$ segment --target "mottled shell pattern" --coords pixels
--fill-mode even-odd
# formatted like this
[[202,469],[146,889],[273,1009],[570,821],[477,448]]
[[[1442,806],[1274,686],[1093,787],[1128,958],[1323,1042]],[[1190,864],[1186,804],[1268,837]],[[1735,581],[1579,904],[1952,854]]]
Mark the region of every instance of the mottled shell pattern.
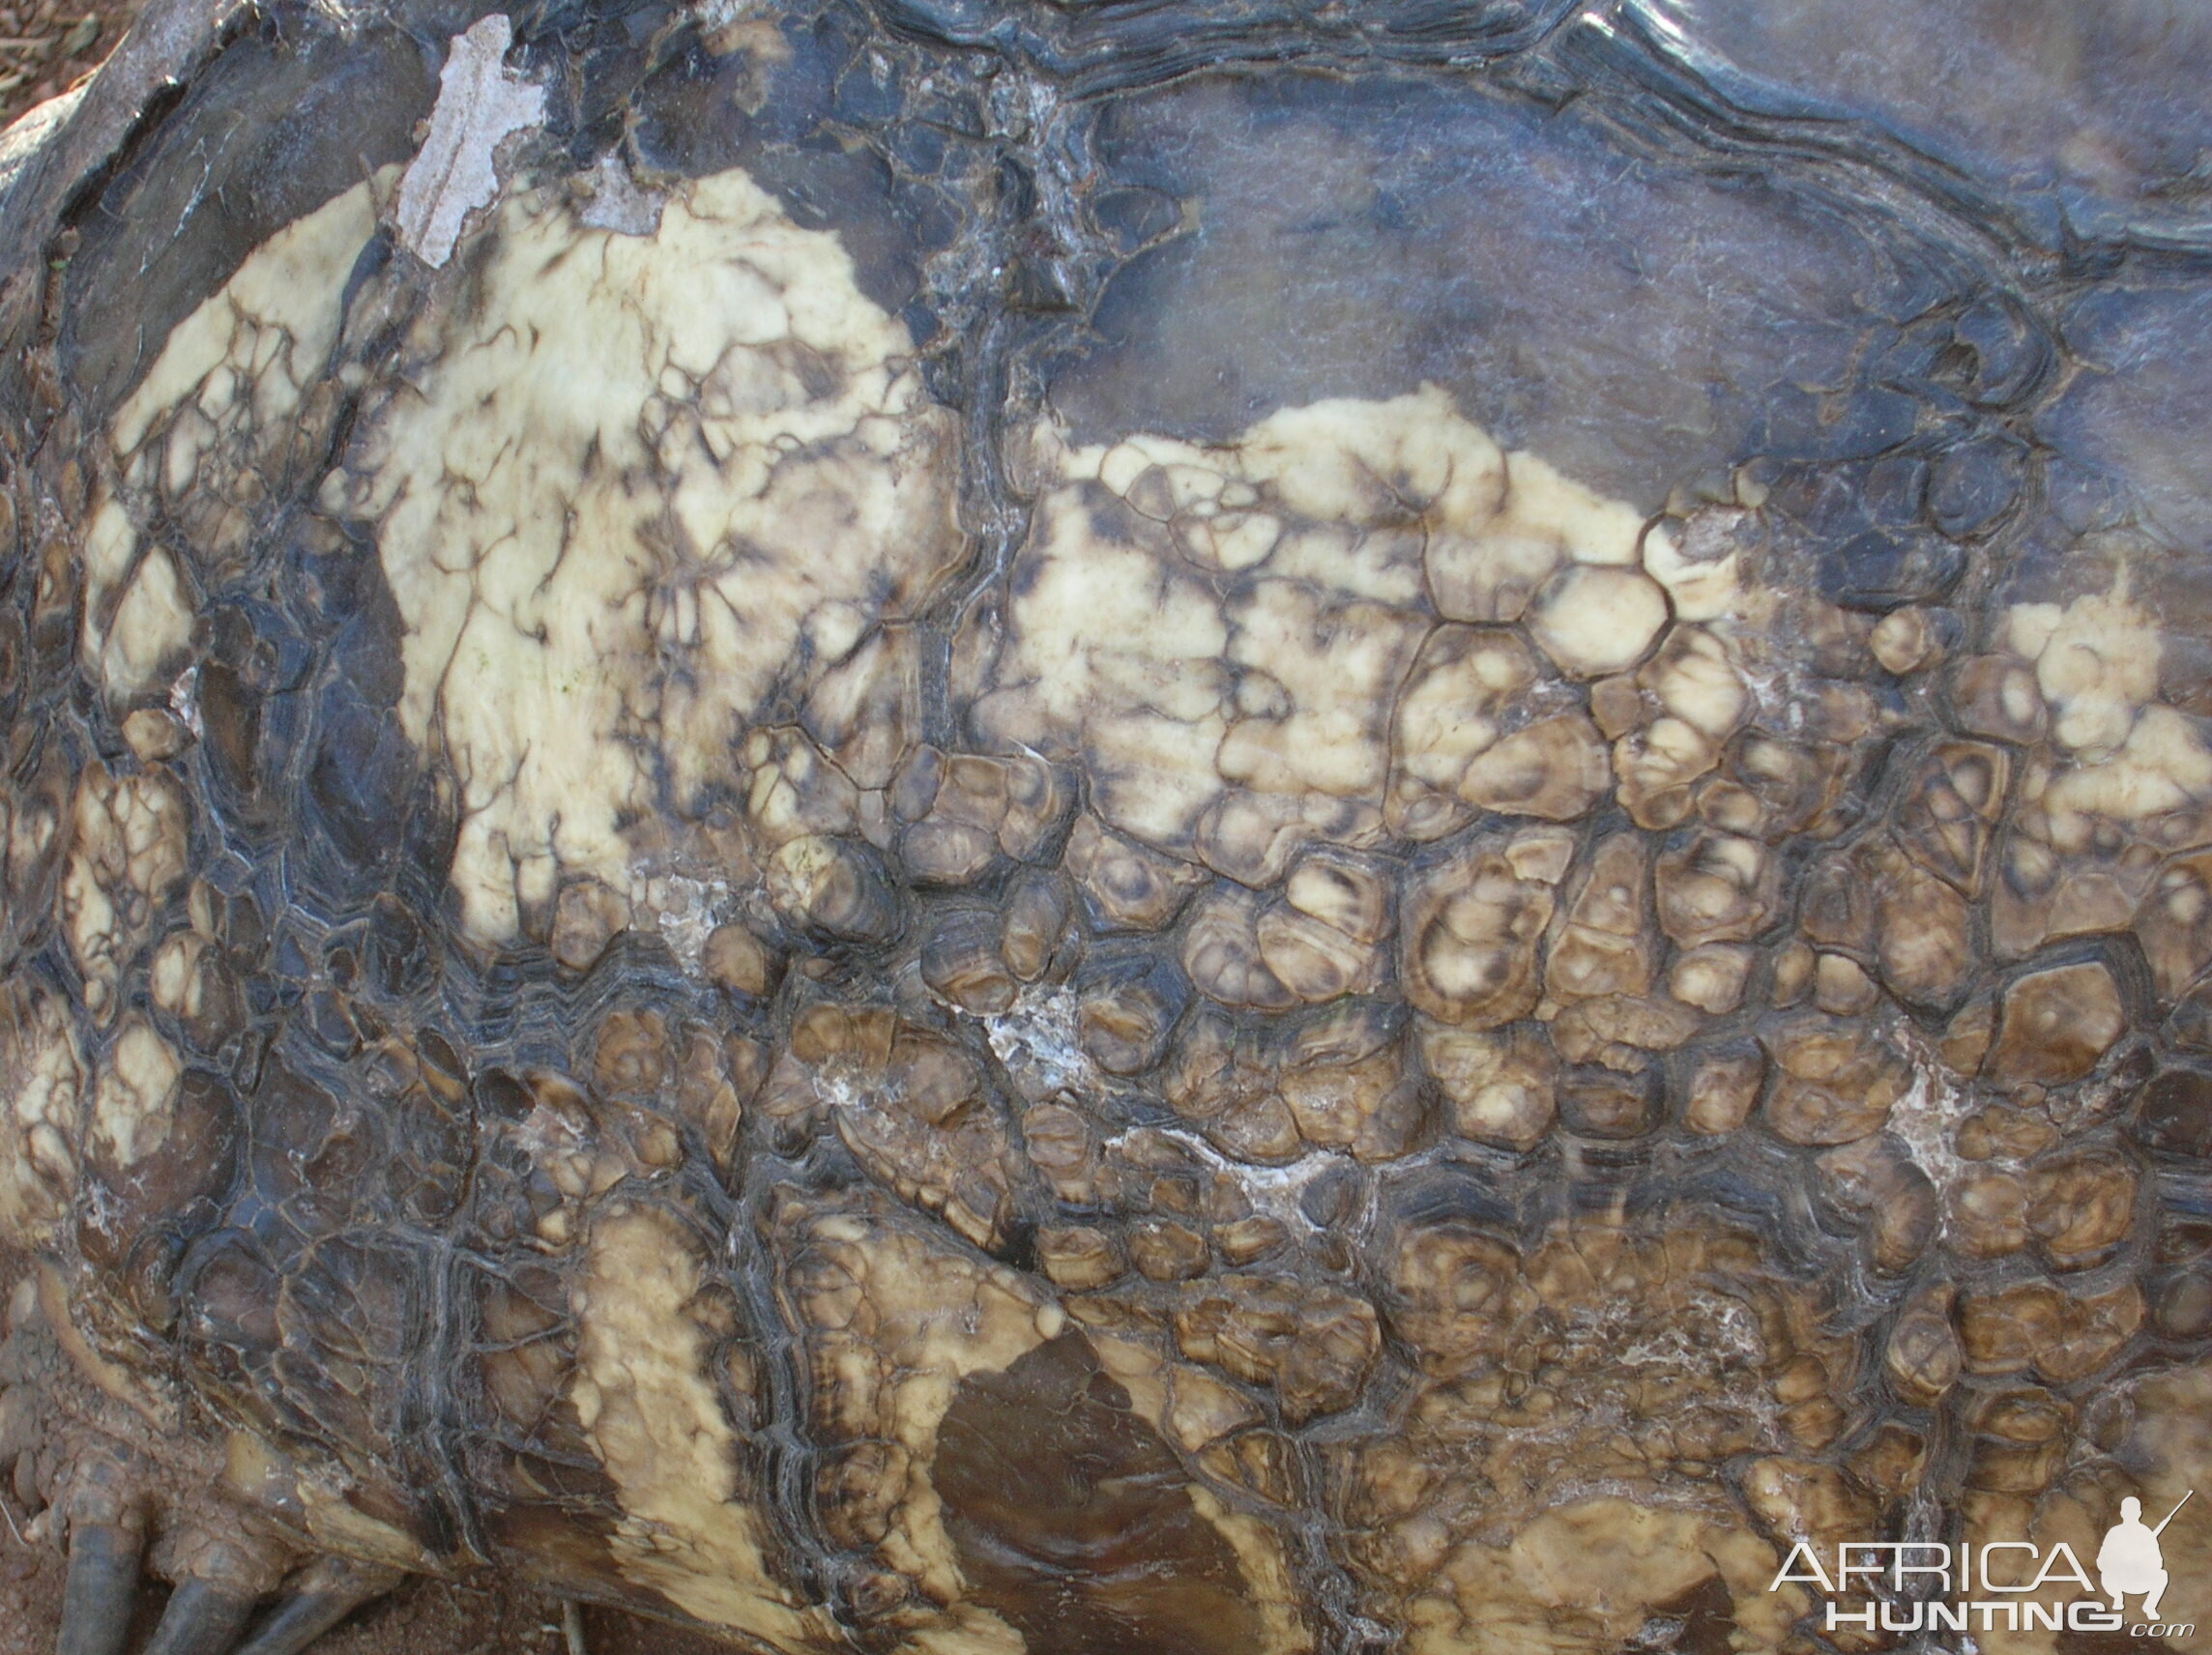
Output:
[[[509,15],[453,0],[271,4],[158,7],[101,77],[0,138],[0,1499],[71,1559],[68,1655],[114,1655],[141,1570],[176,1582],[157,1648],[287,1655],[406,1575],[507,1578],[686,1625],[756,1655],[1587,1655],[1900,1648],[1929,1595],[1896,1574],[1822,1575],[1845,1542],[2092,1556],[2126,1497],[2164,1513],[2171,1623],[2125,1648],[2211,1650],[2212,1147],[2212,22],[2122,4],[1158,0],[536,0]],[[1975,1632],[2001,1655],[2122,1648],[2030,1621]]]

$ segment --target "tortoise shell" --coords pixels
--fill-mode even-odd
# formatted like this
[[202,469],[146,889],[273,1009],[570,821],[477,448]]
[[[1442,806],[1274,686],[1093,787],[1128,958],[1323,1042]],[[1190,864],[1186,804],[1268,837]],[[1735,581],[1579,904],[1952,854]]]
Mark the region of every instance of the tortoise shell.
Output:
[[0,140],[0,655],[7,735],[0,972],[0,1235],[13,1259],[0,1439],[16,1514],[72,1557],[62,1650],[118,1650],[141,1569],[175,1582],[160,1650],[291,1652],[404,1575],[506,1576],[782,1655],[1447,1655],[1887,1647],[2023,1547],[2071,1620],[1980,1627],[1983,1649],[2200,1648],[2212,1501],[2172,1520],[2170,1626],[2114,1633],[2085,1568],[2124,1497],[2159,1513],[2212,1477],[2212,724],[2207,25],[2152,7],[1434,4],[539,1],[511,14],[407,0],[390,7],[157,8],[100,77]]

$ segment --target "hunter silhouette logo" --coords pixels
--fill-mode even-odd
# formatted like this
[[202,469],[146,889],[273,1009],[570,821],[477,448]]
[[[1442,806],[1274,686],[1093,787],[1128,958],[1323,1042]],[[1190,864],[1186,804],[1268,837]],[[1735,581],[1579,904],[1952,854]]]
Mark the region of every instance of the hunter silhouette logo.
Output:
[[2113,1611],[2122,1610],[2125,1594],[2143,1594],[2142,1613],[2148,1621],[2158,1620],[2160,1603],[2169,1582],[2158,1537],[2194,1494],[2191,1490],[2154,1529],[2140,1522],[2141,1502],[2132,1495],[2122,1500],[2120,1520],[2107,1532],[2096,1557],[2101,1587],[2110,1597]]

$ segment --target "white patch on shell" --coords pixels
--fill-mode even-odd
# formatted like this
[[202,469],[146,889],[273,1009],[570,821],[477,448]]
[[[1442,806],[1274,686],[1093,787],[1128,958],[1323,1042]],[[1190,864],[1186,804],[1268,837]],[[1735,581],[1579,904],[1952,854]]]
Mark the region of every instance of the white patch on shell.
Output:
[[451,256],[469,214],[491,204],[500,190],[495,152],[512,134],[542,125],[545,117],[545,91],[507,67],[504,60],[513,38],[509,17],[496,11],[452,39],[425,140],[402,181],[395,214],[401,245],[434,267],[443,266]]
[[588,227],[632,236],[650,236],[656,232],[667,199],[664,191],[641,189],[621,156],[611,153],[602,158],[588,179],[591,192],[579,214],[580,221]]
[[981,1020],[995,1057],[1020,1083],[1025,1096],[1042,1097],[1062,1091],[1083,1092],[1096,1090],[1102,1083],[1094,1064],[1082,1046],[1078,1028],[1079,1002],[1074,993],[1065,987],[1050,988],[1026,988],[1011,1008]]
[[[1197,1160],[1206,1164],[1215,1176],[1232,1179],[1254,1213],[1269,1217],[1295,1230],[1308,1227],[1301,1200],[1308,1186],[1326,1174],[1345,1165],[1343,1154],[1324,1149],[1309,1149],[1286,1164],[1267,1166],[1230,1158],[1200,1134],[1179,1125],[1148,1129],[1175,1143]],[[1129,1142],[1131,1134],[1121,1134],[1109,1142],[1112,1147]]]
[[185,880],[189,854],[188,833],[189,803],[181,787],[164,768],[115,776],[97,763],[80,777],[73,808],[74,839],[64,876],[61,899],[62,925],[83,976],[85,1009],[103,1025],[114,1017],[120,977],[146,941],[160,908]]
[[[83,541],[82,657],[113,703],[124,703],[158,689],[189,646],[196,614],[191,579],[144,529],[160,515],[187,541],[195,561],[220,565],[242,555],[257,503],[287,486],[295,466],[323,444],[311,396],[339,334],[344,286],[375,227],[376,190],[388,181],[388,168],[288,224],[254,250],[221,288],[172,329],[148,371],[116,411],[109,429],[122,489],[101,488]],[[196,735],[197,719],[179,711]]]
[[197,740],[204,733],[198,695],[198,668],[194,666],[184,670],[171,684],[168,697],[169,711]]
[[375,178],[354,186],[277,232],[250,253],[223,287],[172,330],[153,366],[118,411],[111,427],[118,454],[134,453],[157,419],[193,398],[212,423],[185,448],[173,440],[161,462],[168,470],[189,469],[214,441],[214,432],[235,409],[249,414],[256,432],[270,433],[297,409],[304,393],[327,362],[343,321],[339,301],[358,256],[375,230]]
[[135,531],[124,507],[110,498],[96,513],[84,545],[85,595],[81,645],[84,659],[91,664],[112,702],[121,703],[154,685],[190,642],[194,610],[171,555],[158,545],[149,545]]
[[494,215],[471,304],[433,303],[417,327],[402,378],[370,404],[346,468],[325,482],[326,508],[376,520],[380,556],[406,627],[401,718],[409,734],[458,771],[464,819],[453,872],[468,935],[491,943],[515,936],[524,904],[549,900],[563,879],[587,876],[643,906],[624,824],[680,816],[737,766],[748,715],[774,686],[825,670],[881,622],[917,603],[962,550],[951,513],[951,416],[930,404],[910,363],[905,328],[867,299],[834,235],[800,229],[743,172],[694,180],[669,200],[652,236],[591,229],[555,200],[512,197]]
[[2107,817],[2119,822],[2143,822],[2212,799],[2212,751],[2189,715],[2170,706],[2155,705],[2143,709],[2135,718],[2122,746],[2100,763],[2080,763],[2058,772],[2036,801],[2052,816]]
[[2119,822],[2140,822],[2212,798],[2212,751],[2188,716],[2157,701],[2164,642],[2158,618],[2131,595],[2129,566],[2122,560],[2109,591],[2079,595],[2068,603],[2016,603],[2006,614],[2006,641],[2016,653],[2034,663],[2036,683],[2051,711],[2052,733],[2070,755],[2036,801],[2052,818],[2102,816]]
[[2162,645],[2157,620],[2130,597],[2123,566],[2122,579],[2109,592],[2082,595],[2064,605],[2042,603],[2014,605],[2008,615],[2009,640],[2014,651],[2035,663],[2039,685],[2053,713],[2052,732],[2062,743],[2092,760],[2107,756],[2123,745],[2139,709],[2156,696]]
[[702,879],[677,874],[662,874],[646,880],[645,905],[672,953],[687,973],[698,974],[708,941],[719,926],[734,916],[732,891],[726,880]]
[[1905,1092],[1894,1102],[1884,1124],[1940,1194],[1948,1195],[1968,1168],[1955,1147],[1955,1130],[1977,1107],[1972,1093],[1958,1086],[1947,1065],[1906,1028],[1896,1036],[1901,1051],[1911,1063],[1912,1079]]

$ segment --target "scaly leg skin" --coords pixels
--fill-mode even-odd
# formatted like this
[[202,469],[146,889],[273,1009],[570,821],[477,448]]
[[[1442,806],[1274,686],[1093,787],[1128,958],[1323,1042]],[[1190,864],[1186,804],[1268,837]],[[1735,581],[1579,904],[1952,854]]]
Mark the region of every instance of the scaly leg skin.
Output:
[[[302,1563],[301,1551],[269,1532],[248,1504],[216,1488],[211,1498],[189,1499],[182,1475],[192,1461],[163,1442],[149,1421],[100,1383],[116,1381],[112,1370],[77,1368],[69,1350],[80,1340],[57,1337],[34,1275],[11,1296],[0,1358],[1,1475],[12,1475],[12,1490],[33,1516],[23,1541],[63,1545],[68,1560],[61,1619],[50,1645],[57,1655],[124,1655],[148,1566],[175,1584],[143,1655],[298,1655],[351,1611],[391,1590],[403,1578],[397,1569],[334,1556],[313,1557],[278,1583],[284,1568]],[[269,1610],[241,1642],[257,1604],[274,1593]]]
[[[31,1260],[11,1308],[0,1434],[38,1543],[68,1547],[70,1655],[112,1649],[141,1573],[174,1582],[159,1651],[295,1650],[398,1575],[483,1578],[670,1621],[756,1655],[1598,1655],[1658,1646],[1857,1655],[1923,1603],[1898,1577],[1833,1579],[1786,1559],[1882,1541],[2087,1559],[2126,1496],[2166,1511],[2212,1471],[2212,240],[2202,216],[2212,16],[2145,0],[1983,12],[1984,0],[1790,0],[1790,4],[934,0],[346,8],[333,0],[199,40],[180,10],[0,186],[0,1239]],[[1974,1626],[1992,1655],[2070,1655],[2077,1631]],[[2163,1538],[2177,1561],[2212,1542],[2202,1498]]]

